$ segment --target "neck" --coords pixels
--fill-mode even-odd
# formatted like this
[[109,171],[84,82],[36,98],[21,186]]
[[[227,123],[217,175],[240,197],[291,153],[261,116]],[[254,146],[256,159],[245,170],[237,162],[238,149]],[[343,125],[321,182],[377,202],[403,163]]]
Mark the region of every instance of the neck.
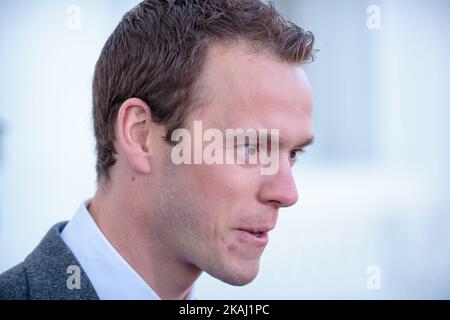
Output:
[[201,270],[193,265],[177,259],[161,241],[155,237],[152,227],[148,224],[149,218],[145,212],[141,212],[137,207],[129,206],[135,201],[130,201],[130,195],[117,195],[111,190],[106,193],[99,190],[89,205],[88,210],[103,234],[117,251],[157,294],[162,299],[179,300],[188,298],[192,285],[201,274]]

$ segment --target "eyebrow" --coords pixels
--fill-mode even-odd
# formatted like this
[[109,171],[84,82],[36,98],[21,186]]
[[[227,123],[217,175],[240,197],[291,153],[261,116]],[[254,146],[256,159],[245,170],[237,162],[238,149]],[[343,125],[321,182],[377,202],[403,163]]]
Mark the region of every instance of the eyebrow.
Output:
[[314,136],[311,136],[309,137],[303,142],[297,145],[296,148],[304,148],[313,144],[314,142],[314,138],[315,140]]
[[[315,139],[314,135],[309,136],[309,137],[293,147],[295,149],[302,149],[313,144]],[[287,144],[281,136],[277,135],[279,142],[279,146],[282,147]],[[271,139],[272,135],[268,133],[267,137],[268,141],[266,142],[271,143]],[[259,140],[259,136],[257,133],[255,138]],[[246,137],[246,135],[244,134],[242,135],[238,135],[237,137],[243,136]],[[255,130],[257,131],[257,129],[249,128]],[[232,136],[236,138],[236,136],[232,135]],[[249,129],[244,129],[244,131],[247,130]]]
[[[312,135],[305,140],[294,146],[294,148],[298,148],[302,149],[313,144],[314,142],[315,137]],[[281,137],[279,137],[279,144],[281,148],[285,143]]]

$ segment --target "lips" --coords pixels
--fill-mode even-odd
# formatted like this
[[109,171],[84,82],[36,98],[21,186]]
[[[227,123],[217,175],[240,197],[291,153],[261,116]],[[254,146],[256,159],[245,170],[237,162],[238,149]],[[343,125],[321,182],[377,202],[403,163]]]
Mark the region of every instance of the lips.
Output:
[[265,246],[267,244],[268,240],[268,232],[274,228],[264,227],[251,228],[245,227],[241,227],[243,228],[238,228],[235,230],[237,234],[238,241],[244,243],[252,245],[259,247]]
[[246,231],[246,232],[250,233],[255,236],[258,237],[260,237],[266,234],[271,229],[265,228],[239,228],[238,230]]

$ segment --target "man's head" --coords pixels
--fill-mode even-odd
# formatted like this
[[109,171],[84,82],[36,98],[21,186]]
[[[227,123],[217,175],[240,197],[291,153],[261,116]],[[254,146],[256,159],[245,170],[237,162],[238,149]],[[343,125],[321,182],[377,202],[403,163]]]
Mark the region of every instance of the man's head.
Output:
[[[94,101],[93,115],[97,149],[97,170],[99,185],[126,194],[131,218],[137,221],[143,235],[167,257],[193,268],[198,268],[232,285],[243,285],[253,280],[259,270],[259,260],[266,243],[267,231],[275,226],[279,208],[294,205],[298,197],[291,170],[298,151],[312,138],[312,94],[301,64],[310,60],[313,54],[313,35],[281,18],[274,8],[257,0],[218,0],[160,1],[145,1],[126,14],[104,47],[96,67],[93,87]],[[228,129],[279,129],[279,167],[275,175],[261,176],[258,164],[191,164],[175,165],[171,157],[173,131],[181,127],[193,132],[194,121],[201,121],[204,130],[214,128],[224,132]],[[248,145],[232,147],[246,154]],[[224,141],[214,141],[226,149]]]

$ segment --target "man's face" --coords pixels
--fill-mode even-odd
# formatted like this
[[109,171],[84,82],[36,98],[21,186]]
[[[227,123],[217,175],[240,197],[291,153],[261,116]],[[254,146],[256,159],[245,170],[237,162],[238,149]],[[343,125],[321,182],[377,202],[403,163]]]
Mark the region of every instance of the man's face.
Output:
[[261,175],[260,165],[240,164],[188,164],[176,165],[171,161],[169,149],[165,154],[166,160],[160,185],[159,200],[151,205],[157,206],[159,224],[158,235],[170,254],[180,261],[200,269],[225,282],[234,285],[243,285],[252,281],[258,273],[260,259],[268,239],[267,231],[275,227],[279,208],[293,205],[299,199],[292,173],[296,148],[312,136],[312,93],[302,67],[282,62],[268,54],[251,52],[241,45],[232,48],[218,45],[211,48],[201,79],[206,105],[190,115],[186,123],[186,129],[193,130],[193,121],[201,121],[204,131],[210,128],[220,129],[225,137],[225,129],[280,129],[279,167],[275,175]]

